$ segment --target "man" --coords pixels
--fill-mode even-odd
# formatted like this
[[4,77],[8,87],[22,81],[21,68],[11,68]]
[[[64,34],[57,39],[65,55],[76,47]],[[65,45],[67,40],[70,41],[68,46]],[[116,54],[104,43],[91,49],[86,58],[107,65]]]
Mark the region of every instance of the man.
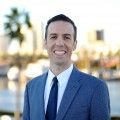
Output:
[[[44,45],[48,53],[50,61],[50,67],[48,71],[42,75],[39,76],[35,78],[28,83],[26,87],[25,94],[24,106],[23,115],[23,120],[109,120],[110,118],[110,109],[109,96],[108,89],[104,81],[98,79],[90,75],[80,72],[73,64],[71,60],[71,56],[72,52],[76,48],[77,40],[76,42],[77,29],[74,23],[71,19],[66,16],[62,14],[55,16],[48,21],[46,28]],[[53,80],[54,76],[57,82],[55,83],[55,82]]]

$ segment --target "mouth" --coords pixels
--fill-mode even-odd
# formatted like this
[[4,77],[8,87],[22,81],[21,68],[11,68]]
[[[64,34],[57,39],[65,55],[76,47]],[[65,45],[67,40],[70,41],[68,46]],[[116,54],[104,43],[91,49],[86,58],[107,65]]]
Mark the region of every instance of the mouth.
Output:
[[62,50],[58,51],[60,50],[55,50],[54,53],[59,56],[64,56],[62,55],[66,54],[66,51]]

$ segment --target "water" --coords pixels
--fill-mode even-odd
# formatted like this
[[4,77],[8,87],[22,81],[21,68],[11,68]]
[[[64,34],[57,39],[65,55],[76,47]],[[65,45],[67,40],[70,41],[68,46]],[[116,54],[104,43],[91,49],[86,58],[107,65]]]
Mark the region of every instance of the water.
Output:
[[[4,111],[8,111],[12,112],[16,110],[16,102],[17,104],[16,99],[16,92],[15,91],[11,91],[7,89],[3,90],[0,90],[0,110]],[[20,100],[20,110],[22,113],[23,101],[23,92],[21,92],[21,93],[20,97],[21,95]]]
[[111,111],[111,115],[114,116],[119,116],[120,118],[120,81],[108,81],[107,84],[109,89],[110,99]]
[[[109,90],[110,98],[111,112],[111,116],[119,116],[120,118],[120,81],[107,81],[107,83]],[[16,94],[15,90],[14,92],[7,89],[1,89],[0,92],[0,110],[8,111],[12,112],[10,111],[15,111],[16,109]],[[20,107],[20,111],[22,112],[23,105],[24,95],[24,91],[21,91]]]

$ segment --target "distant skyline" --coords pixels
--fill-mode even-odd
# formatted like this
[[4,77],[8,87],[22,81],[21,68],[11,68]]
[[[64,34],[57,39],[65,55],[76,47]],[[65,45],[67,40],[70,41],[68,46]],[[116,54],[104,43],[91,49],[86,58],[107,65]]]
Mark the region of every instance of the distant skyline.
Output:
[[118,0],[48,0],[50,1],[46,0],[0,0],[0,35],[3,34],[3,29],[4,15],[9,13],[11,7],[17,7],[21,10],[25,9],[27,11],[30,13],[30,16],[33,21],[42,22],[45,24],[48,19],[54,15],[61,13],[65,14],[71,17],[75,22],[78,28],[78,43],[85,43],[87,39],[86,36],[87,32],[94,29],[104,29],[105,33],[105,40],[110,42],[108,43],[110,43],[113,41],[115,42],[111,44],[118,43],[120,43],[120,1]]

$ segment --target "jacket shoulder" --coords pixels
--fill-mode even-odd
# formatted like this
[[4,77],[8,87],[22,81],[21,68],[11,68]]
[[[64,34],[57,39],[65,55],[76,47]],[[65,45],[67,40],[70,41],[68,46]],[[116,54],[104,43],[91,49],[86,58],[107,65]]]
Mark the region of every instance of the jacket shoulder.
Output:
[[84,83],[89,84],[91,84],[91,86],[101,85],[99,84],[103,85],[102,84],[106,86],[106,81],[102,79],[96,77],[90,74],[86,73],[83,72],[78,69],[77,68],[77,73],[80,79],[84,81]]
[[47,76],[47,72],[42,74],[38,76],[37,76],[34,78],[28,81],[27,86],[32,86],[37,85],[44,81],[46,76]]

